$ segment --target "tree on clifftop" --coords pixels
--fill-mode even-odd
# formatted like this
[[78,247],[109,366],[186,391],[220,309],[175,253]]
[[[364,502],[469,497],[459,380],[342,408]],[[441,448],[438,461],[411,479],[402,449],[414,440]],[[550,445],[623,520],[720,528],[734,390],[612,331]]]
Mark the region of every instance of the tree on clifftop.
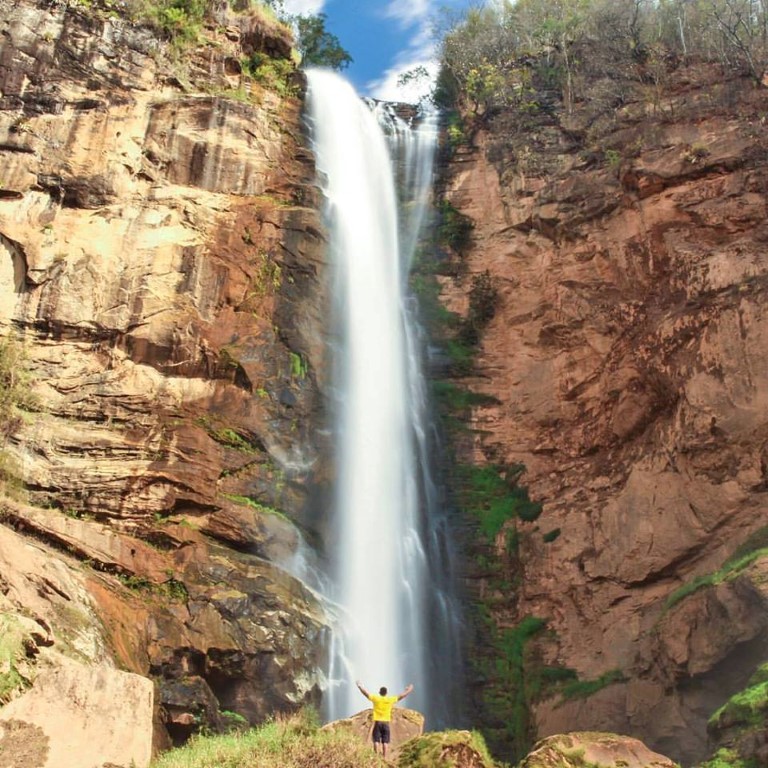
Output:
[[325,29],[326,15],[321,13],[314,15],[298,15],[294,18],[297,38],[297,48],[301,54],[303,66],[313,66],[328,67],[335,70],[341,70],[347,67],[353,60],[351,56],[341,45],[339,39]]

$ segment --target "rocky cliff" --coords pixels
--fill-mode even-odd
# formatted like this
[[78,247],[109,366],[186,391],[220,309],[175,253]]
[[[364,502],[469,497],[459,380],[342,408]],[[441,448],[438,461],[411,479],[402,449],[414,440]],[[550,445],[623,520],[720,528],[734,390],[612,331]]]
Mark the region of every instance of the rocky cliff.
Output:
[[[310,484],[321,489],[324,469],[316,461],[319,391],[325,371],[318,328],[323,308],[322,245],[312,161],[304,147],[300,114],[301,79],[294,73],[287,29],[257,13],[233,14],[224,9],[206,25],[198,45],[181,51],[115,4],[1,0],[0,5],[0,333],[21,362],[13,371],[32,392],[21,415],[2,432],[2,617],[22,624],[26,639],[10,654],[0,693],[5,701],[30,687],[42,666],[56,665],[56,654],[117,667],[156,679],[158,731],[180,739],[202,724],[217,728],[228,709],[251,721],[319,699],[324,618],[315,598],[291,573],[314,513],[307,501]],[[253,73],[253,61],[273,62],[270,70]]]
[[[602,112],[588,99],[574,105],[570,114],[562,104],[527,115],[504,114],[479,122],[449,162],[446,199],[472,221],[471,241],[455,274],[440,278],[444,304],[466,317],[472,280],[487,270],[496,292],[495,313],[482,332],[472,374],[461,380],[474,394],[469,433],[459,440],[460,460],[504,469],[525,467],[520,481],[544,511],[535,521],[517,520],[517,556],[506,567],[506,583],[519,583],[512,597],[484,575],[476,584],[502,628],[535,616],[546,628],[527,645],[526,660],[587,683],[582,689],[553,686],[532,702],[536,733],[545,735],[578,728],[611,730],[638,736],[660,751],[690,763],[708,752],[706,720],[768,657],[765,573],[768,406],[766,208],[768,185],[765,88],[709,65],[675,67],[662,94],[638,88],[621,106]],[[501,557],[508,542],[501,533],[495,543]],[[759,739],[750,755],[765,754]]]

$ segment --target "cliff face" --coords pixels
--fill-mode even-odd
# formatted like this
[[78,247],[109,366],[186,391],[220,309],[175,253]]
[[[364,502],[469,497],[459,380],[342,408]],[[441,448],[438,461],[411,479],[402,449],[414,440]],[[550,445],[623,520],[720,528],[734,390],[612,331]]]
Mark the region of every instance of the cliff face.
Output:
[[[37,404],[2,447],[13,473],[24,477],[27,493],[2,499],[2,520],[17,543],[4,548],[3,612],[30,614],[23,597],[30,588],[51,598],[30,613],[45,628],[45,645],[63,651],[72,628],[55,603],[73,598],[68,579],[84,586],[77,600],[101,619],[87,657],[159,679],[160,718],[175,737],[203,722],[216,727],[225,708],[256,722],[268,713],[318,699],[323,614],[312,595],[284,569],[302,545],[294,521],[311,523],[306,489],[322,475],[313,446],[324,367],[318,326],[323,310],[322,244],[311,160],[303,147],[298,80],[283,82],[284,95],[244,77],[241,60],[257,52],[287,64],[291,43],[282,27],[257,16],[221,14],[205,31],[206,44],[176,56],[148,29],[119,19],[105,6],[0,0],[0,329],[22,350]],[[47,577],[30,564],[21,541],[34,539],[60,571],[61,578]]]
[[[488,269],[499,292],[498,308],[482,337],[470,388],[492,399],[472,409],[473,438],[463,446],[463,459],[482,464],[525,465],[524,485],[545,510],[536,522],[519,522],[521,583],[514,608],[496,610],[502,626],[532,615],[545,619],[551,631],[533,644],[543,664],[572,668],[583,681],[609,674],[614,682],[586,699],[545,698],[534,707],[539,736],[581,728],[630,732],[677,759],[698,759],[707,751],[706,720],[768,656],[766,558],[754,557],[764,542],[768,455],[767,257],[765,91],[742,79],[728,79],[716,68],[678,68],[663,96],[632,99],[614,113],[595,117],[588,102],[575,105],[574,113],[534,117],[523,131],[486,126],[452,157],[446,197],[475,224],[464,275],[442,279],[443,298],[450,309],[466,311],[470,277]],[[689,596],[670,595],[699,576],[703,585]],[[751,553],[749,563],[726,562],[735,554]]]

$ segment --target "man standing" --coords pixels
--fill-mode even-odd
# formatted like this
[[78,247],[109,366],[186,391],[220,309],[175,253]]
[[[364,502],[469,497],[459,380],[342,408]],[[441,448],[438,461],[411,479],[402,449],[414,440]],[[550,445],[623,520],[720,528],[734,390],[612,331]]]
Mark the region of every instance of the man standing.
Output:
[[396,702],[405,698],[414,688],[413,684],[409,684],[399,696],[387,696],[387,687],[381,687],[378,694],[370,694],[362,685],[360,681],[356,681],[356,685],[364,696],[373,703],[373,730],[372,734],[374,749],[378,753],[377,744],[381,744],[381,755],[386,758],[387,746],[390,742],[390,725],[393,707]]

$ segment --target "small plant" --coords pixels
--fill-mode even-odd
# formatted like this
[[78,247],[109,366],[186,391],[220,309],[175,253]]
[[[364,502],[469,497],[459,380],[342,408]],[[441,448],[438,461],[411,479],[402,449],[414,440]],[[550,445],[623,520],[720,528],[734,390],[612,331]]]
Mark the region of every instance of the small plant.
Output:
[[683,153],[683,160],[692,165],[698,164],[710,154],[708,148],[702,144],[695,143],[689,146]]

